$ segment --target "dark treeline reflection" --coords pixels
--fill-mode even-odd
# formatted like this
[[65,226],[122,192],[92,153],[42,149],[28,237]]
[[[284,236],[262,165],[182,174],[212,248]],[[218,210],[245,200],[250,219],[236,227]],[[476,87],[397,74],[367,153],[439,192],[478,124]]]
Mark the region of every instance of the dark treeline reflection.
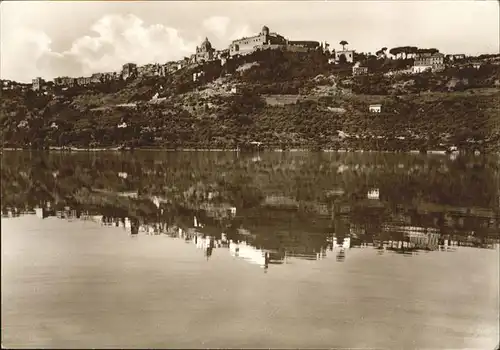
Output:
[[244,154],[216,152],[142,152],[129,153],[49,153],[5,152],[2,157],[2,212],[7,216],[37,209],[38,215],[81,216],[101,215],[103,223],[130,228],[131,232],[165,233],[184,237],[204,246],[208,256],[214,247],[226,244],[235,254],[244,255],[249,246],[255,251],[262,250],[265,263],[280,262],[288,256],[315,258],[323,256],[326,250],[340,249],[338,259],[343,260],[343,249],[355,246],[373,245],[379,248],[409,251],[416,249],[437,249],[444,245],[487,245],[498,239],[500,223],[499,160],[495,157],[450,157],[406,154],[359,153],[355,154],[325,153],[278,153]]

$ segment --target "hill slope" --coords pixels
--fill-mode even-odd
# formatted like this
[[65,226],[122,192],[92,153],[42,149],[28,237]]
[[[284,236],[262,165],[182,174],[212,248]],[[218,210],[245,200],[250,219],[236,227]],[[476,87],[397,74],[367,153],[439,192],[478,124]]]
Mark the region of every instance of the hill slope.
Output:
[[[428,73],[417,76],[389,76],[382,74],[386,63],[382,62],[378,73],[362,77],[351,77],[350,66],[328,65],[327,58],[322,52],[298,53],[275,51],[261,51],[249,56],[233,59],[223,66],[217,61],[208,64],[190,66],[165,77],[145,78],[72,88],[65,91],[55,88],[46,93],[3,91],[0,116],[3,147],[44,148],[54,146],[100,147],[121,146],[146,147],[223,148],[244,147],[254,141],[262,142],[265,148],[337,148],[376,150],[401,150],[444,149],[453,145],[466,150],[490,151],[500,149],[500,93],[495,85],[500,67],[491,65],[472,71],[451,69],[439,74]],[[382,112],[377,114],[368,113],[369,103],[382,103]],[[192,74],[202,72],[195,82]]]

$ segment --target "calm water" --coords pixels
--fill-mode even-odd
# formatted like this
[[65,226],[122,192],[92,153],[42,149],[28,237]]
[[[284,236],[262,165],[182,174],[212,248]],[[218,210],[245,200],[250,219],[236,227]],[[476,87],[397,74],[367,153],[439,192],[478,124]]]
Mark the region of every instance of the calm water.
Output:
[[499,236],[499,159],[495,158],[376,154],[265,154],[140,152],[132,154],[41,154],[16,152],[4,154],[2,161],[2,343],[4,347],[109,348],[159,347],[179,348],[208,347],[444,349],[492,349],[499,343],[499,250],[495,245]]

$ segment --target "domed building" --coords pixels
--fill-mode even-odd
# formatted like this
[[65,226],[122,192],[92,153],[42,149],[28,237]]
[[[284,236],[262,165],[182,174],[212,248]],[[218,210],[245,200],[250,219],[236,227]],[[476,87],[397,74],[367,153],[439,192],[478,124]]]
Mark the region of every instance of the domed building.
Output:
[[202,43],[200,47],[197,47],[197,53],[211,52],[209,51],[213,50],[212,47],[212,46],[208,38],[205,38],[204,42]]
[[199,47],[196,47],[196,52],[192,57],[191,61],[193,61],[193,63],[200,62],[204,62],[209,61],[214,59],[215,54],[215,50],[212,46],[212,45],[208,39],[209,38],[205,38],[205,39]]

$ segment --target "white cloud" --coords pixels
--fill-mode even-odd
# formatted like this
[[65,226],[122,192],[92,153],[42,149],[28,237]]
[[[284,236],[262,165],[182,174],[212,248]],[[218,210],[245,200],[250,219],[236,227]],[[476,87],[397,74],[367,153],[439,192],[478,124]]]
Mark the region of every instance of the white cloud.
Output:
[[249,26],[247,25],[243,25],[245,26],[240,27],[233,32],[229,37],[230,40],[234,40],[239,39],[244,37],[248,37],[252,36],[257,35],[257,32],[255,30],[251,30]]
[[213,16],[203,21],[203,27],[214,34],[219,38],[224,38],[226,35],[228,28],[229,25],[231,21],[228,17],[220,16]]
[[9,35],[2,35],[0,44],[1,48],[0,73],[1,78],[6,79],[15,79],[25,81],[29,81],[41,73],[41,66],[32,63],[37,61],[43,56],[58,56],[50,50],[51,40],[44,32],[31,30],[27,28],[19,27],[10,32]]
[[197,43],[185,41],[176,29],[159,24],[147,26],[142,20],[134,15],[106,15],[91,26],[93,34],[84,36],[74,40],[70,48],[66,51],[58,53],[51,50],[51,40],[45,33],[23,29],[15,33],[10,33],[7,41],[2,35],[2,55],[1,78],[27,81],[36,76],[41,76],[48,80],[57,76],[68,75],[74,76],[87,75],[97,72],[116,71],[124,64],[128,62],[133,62],[140,65],[157,62],[161,63],[187,56],[194,52]]

